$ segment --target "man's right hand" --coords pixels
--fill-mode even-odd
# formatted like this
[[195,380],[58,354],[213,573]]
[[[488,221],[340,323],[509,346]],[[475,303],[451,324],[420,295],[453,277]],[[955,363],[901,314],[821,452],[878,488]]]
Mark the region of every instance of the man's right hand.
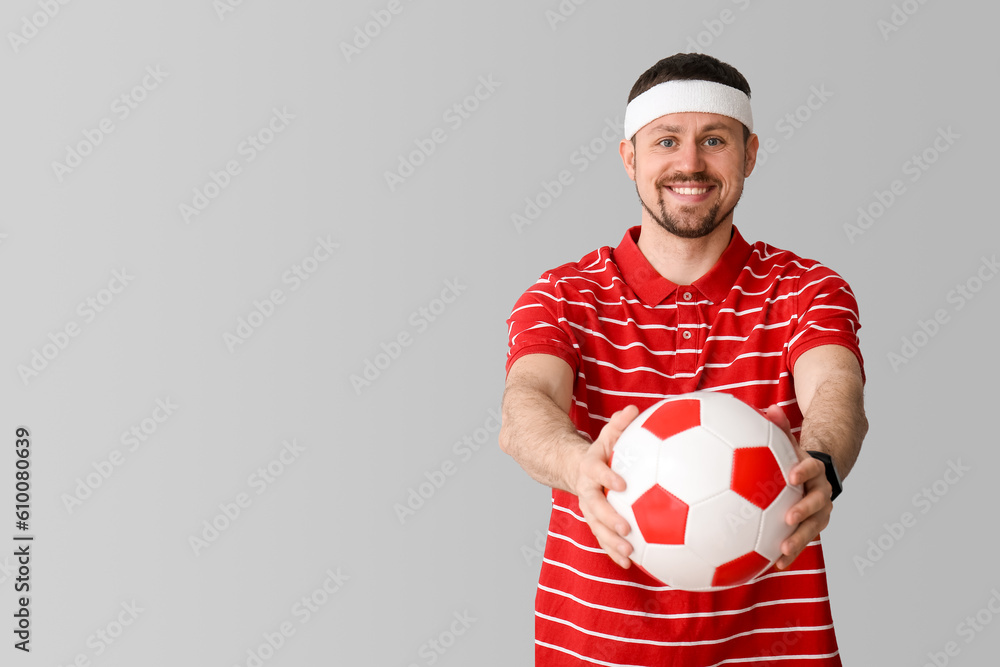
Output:
[[605,497],[604,488],[620,491],[625,490],[625,481],[608,467],[613,447],[624,429],[638,416],[639,410],[632,405],[614,414],[592,443],[582,436],[569,417],[576,371],[563,358],[541,353],[522,356],[511,365],[507,378],[503,402],[503,422],[499,438],[500,447],[512,457],[537,481],[548,486],[575,494],[584,517],[600,545],[618,565],[629,568],[632,546],[623,538],[630,531],[627,521],[614,510]]
[[578,496],[580,509],[599,544],[620,567],[627,568],[632,564],[629,557],[633,549],[631,545],[624,537],[630,530],[629,524],[608,502],[605,495],[605,488],[616,491],[625,491],[626,481],[609,467],[612,450],[622,432],[639,414],[638,408],[630,405],[614,414],[593,443],[586,449],[578,460],[572,491]]

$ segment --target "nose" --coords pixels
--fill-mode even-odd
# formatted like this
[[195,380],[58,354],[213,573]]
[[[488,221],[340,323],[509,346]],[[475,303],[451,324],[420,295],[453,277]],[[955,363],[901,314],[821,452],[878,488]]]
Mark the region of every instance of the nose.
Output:
[[678,171],[689,174],[698,173],[703,171],[705,166],[704,157],[702,150],[702,146],[697,142],[685,142],[675,154],[677,161],[676,167]]

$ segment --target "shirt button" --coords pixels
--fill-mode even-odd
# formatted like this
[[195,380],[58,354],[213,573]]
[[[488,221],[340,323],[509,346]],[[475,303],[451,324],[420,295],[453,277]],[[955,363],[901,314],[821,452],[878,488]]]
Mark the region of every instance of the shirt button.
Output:
[[685,340],[689,339],[693,336],[692,335],[690,331],[685,330],[682,334],[682,336]]
[[685,292],[683,295],[684,300],[688,300],[688,301],[692,299],[692,293],[690,292]]

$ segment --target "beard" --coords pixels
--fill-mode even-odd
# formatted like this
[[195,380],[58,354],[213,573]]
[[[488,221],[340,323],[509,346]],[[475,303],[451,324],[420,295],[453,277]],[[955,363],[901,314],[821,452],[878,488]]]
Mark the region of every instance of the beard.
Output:
[[667,211],[663,190],[670,182],[701,183],[720,186],[703,176],[679,177],[675,175],[667,182],[657,184],[657,194],[656,211],[645,202],[639,194],[637,184],[636,191],[644,210],[665,230],[678,237],[691,239],[704,237],[710,234],[726,219],[733,213],[736,203],[720,217],[721,200],[717,200],[703,216],[699,217],[694,213],[694,207],[681,207],[679,214],[673,214]]

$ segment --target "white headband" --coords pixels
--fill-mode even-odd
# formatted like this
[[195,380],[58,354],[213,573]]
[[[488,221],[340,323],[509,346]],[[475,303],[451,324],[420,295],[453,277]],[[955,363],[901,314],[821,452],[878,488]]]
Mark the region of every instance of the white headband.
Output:
[[625,115],[624,128],[626,139],[630,139],[643,127],[657,118],[669,114],[683,112],[696,112],[720,114],[738,120],[753,132],[752,114],[749,97],[738,89],[719,83],[702,80],[672,80],[657,85],[634,98],[627,106]]

